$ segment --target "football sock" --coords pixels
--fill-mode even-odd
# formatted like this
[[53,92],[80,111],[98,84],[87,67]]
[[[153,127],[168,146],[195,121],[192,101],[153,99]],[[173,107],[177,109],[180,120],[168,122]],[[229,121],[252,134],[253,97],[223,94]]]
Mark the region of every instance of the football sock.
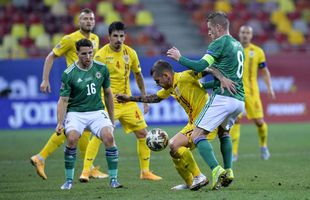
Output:
[[208,165],[211,169],[212,170],[217,166],[219,165],[218,161],[217,161],[215,156],[214,153],[212,146],[206,139],[207,138],[202,136],[195,139],[194,143],[198,149],[200,154],[204,160]]
[[139,159],[140,167],[141,171],[147,172],[148,171],[149,171],[150,160],[150,156],[151,152],[149,148],[147,147],[146,143],[146,139],[144,138],[138,138],[137,141],[137,151]]
[[239,142],[240,138],[240,124],[234,124],[230,130],[230,133],[232,141],[232,149],[233,147],[232,151],[233,155],[238,155]]
[[224,169],[227,169],[232,168],[232,144],[231,140],[230,135],[224,135],[224,136],[220,138],[220,147],[223,159]]
[[71,180],[72,182],[74,175],[74,169],[76,158],[76,148],[70,148],[66,146],[64,152],[65,168],[66,181],[67,180]]
[[90,141],[88,145],[87,146],[86,152],[84,160],[83,168],[83,172],[85,170],[89,171],[93,165],[93,163],[96,157],[99,150],[100,144],[101,146],[102,141],[96,137],[93,136]]
[[90,131],[86,130],[82,133],[82,134],[79,140],[78,145],[80,153],[80,157],[83,159],[85,158],[86,150],[90,139],[91,133]]
[[260,147],[266,147],[267,145],[268,128],[268,125],[265,123],[263,123],[263,125],[259,127],[256,128],[258,129],[259,143]]
[[201,172],[193,156],[191,151],[186,147],[181,147],[177,150],[176,154],[181,156],[179,158],[183,160],[185,164],[185,166],[184,166],[193,176],[197,176],[201,174]]
[[183,159],[175,158],[172,157],[172,161],[174,162],[174,165],[177,171],[183,180],[185,181],[186,185],[190,186],[192,183],[193,179],[193,175],[185,168],[186,164],[185,164]]
[[110,179],[115,178],[117,178],[118,172],[118,149],[115,145],[114,147],[106,148],[106,161],[107,159],[108,172]]
[[66,139],[66,136],[63,134],[62,134],[58,136],[55,131],[51,136],[48,141],[40,152],[39,155],[43,158],[45,159],[53,153],[59,146],[63,144]]

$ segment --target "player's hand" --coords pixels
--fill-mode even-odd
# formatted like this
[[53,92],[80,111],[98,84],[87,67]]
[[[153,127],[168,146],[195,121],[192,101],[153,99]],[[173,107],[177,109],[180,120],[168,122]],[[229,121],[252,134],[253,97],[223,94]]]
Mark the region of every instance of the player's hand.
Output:
[[143,103],[144,113],[145,114],[147,114],[149,111],[149,105],[147,103]]
[[273,100],[277,99],[276,98],[274,90],[271,88],[272,89],[268,89],[268,94],[269,98],[271,98]]
[[51,91],[50,82],[47,80],[42,80],[40,87],[40,91],[44,93],[51,93]]
[[130,101],[129,96],[128,96],[124,94],[116,94],[115,97],[117,101],[117,102],[121,103],[125,103]]
[[233,95],[237,93],[236,88],[236,83],[233,81],[225,77],[222,77],[220,81],[221,83],[221,91],[223,95],[225,87],[229,92],[229,93]]
[[58,136],[62,134],[64,134],[64,128],[62,124],[58,123],[56,129],[55,128],[56,133]]
[[177,61],[179,61],[179,60],[181,56],[180,51],[175,47],[170,48],[167,52],[167,56]]

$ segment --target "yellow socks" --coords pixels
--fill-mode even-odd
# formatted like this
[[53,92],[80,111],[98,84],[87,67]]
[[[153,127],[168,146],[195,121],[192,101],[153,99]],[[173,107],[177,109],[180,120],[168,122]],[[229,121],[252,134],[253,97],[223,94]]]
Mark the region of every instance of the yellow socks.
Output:
[[85,156],[83,166],[83,171],[85,170],[89,171],[93,165],[93,163],[96,157],[99,150],[100,144],[101,146],[102,141],[96,137],[93,136],[90,141],[87,147]]
[[233,145],[232,151],[233,155],[238,155],[239,142],[240,138],[240,124],[235,124],[231,127],[230,132],[230,133],[232,141],[232,147]]
[[45,159],[55,151],[59,146],[63,144],[66,139],[66,136],[63,134],[62,134],[58,136],[55,131],[46,144],[40,152],[39,155],[43,158]]
[[85,130],[79,140],[78,145],[80,153],[80,157],[83,159],[84,159],[86,152],[87,147],[90,139],[91,133],[90,131],[86,130]]
[[259,127],[257,127],[259,139],[259,143],[260,147],[266,147],[267,145],[268,128],[268,127],[266,123],[263,123],[263,125]]
[[184,161],[185,165],[185,167],[194,177],[200,175],[201,173],[201,172],[193,156],[191,151],[186,147],[181,147],[177,150],[176,155],[176,156]]
[[185,164],[183,159],[175,158],[172,157],[172,161],[174,162],[174,165],[177,171],[182,178],[185,182],[187,186],[190,186],[192,183],[193,179],[193,175],[185,168],[186,164]]
[[151,154],[150,150],[147,146],[146,143],[146,139],[144,138],[138,138],[137,141],[137,151],[139,159],[140,165],[141,172],[142,171],[149,171],[150,159],[150,154]]

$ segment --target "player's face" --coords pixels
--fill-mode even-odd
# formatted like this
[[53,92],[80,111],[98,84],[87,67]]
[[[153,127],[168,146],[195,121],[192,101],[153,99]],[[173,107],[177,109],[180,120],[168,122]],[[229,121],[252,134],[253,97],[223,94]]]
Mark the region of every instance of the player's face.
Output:
[[167,90],[172,87],[171,80],[167,73],[164,73],[164,74],[160,76],[155,73],[153,74],[153,78],[157,85]]
[[246,44],[250,43],[251,40],[253,35],[252,32],[252,28],[243,26],[243,27],[240,28],[239,33],[239,39],[242,44]]
[[79,17],[79,25],[81,30],[85,32],[91,32],[93,29],[95,25],[95,18],[94,13],[81,13],[81,15]]
[[93,55],[93,48],[91,47],[80,47],[79,52],[78,50],[77,54],[78,52],[79,64],[84,67],[89,67],[92,61]]
[[208,34],[212,41],[218,38],[219,36],[220,38],[219,29],[219,25],[214,25],[210,22],[207,23],[208,29]]
[[114,31],[109,35],[110,47],[115,51],[120,51],[123,43],[124,43],[125,39],[125,32],[120,30],[116,30]]

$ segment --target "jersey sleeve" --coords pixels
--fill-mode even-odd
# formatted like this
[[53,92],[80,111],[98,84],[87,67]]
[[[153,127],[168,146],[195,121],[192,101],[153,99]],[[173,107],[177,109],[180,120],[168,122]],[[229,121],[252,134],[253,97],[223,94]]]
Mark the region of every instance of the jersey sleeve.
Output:
[[264,51],[261,49],[259,49],[259,53],[258,64],[259,66],[257,67],[261,68],[259,69],[267,67],[266,59]]
[[197,72],[190,70],[184,72],[188,73],[187,74],[187,75],[197,80],[201,79],[202,77],[202,72]]
[[67,35],[63,37],[60,41],[53,49],[54,54],[57,56],[61,56],[65,54],[71,47],[72,49],[72,45],[74,45],[74,41],[73,43],[72,40],[70,36]]
[[101,57],[102,51],[103,50],[99,50],[99,52],[98,50],[94,57],[94,60],[96,60],[102,63],[106,64],[104,59],[102,55]]
[[131,54],[132,58],[131,57],[132,61],[132,65],[131,68],[134,73],[138,73],[141,72],[141,69],[139,60],[136,52],[134,50],[131,52],[132,56]]
[[222,40],[224,39],[218,39],[214,41],[209,45],[209,46],[206,53],[207,54],[211,55],[213,58],[218,59],[222,53],[223,47],[223,42]]
[[108,70],[106,66],[102,66],[104,67],[104,73],[103,77],[104,75],[104,80],[102,86],[104,88],[109,88],[110,86],[110,75]]
[[68,73],[67,75],[64,71],[62,75],[61,81],[60,96],[65,97],[69,97],[71,92],[71,87],[69,83],[70,82],[69,79]]
[[157,96],[162,99],[165,99],[169,97],[170,95],[170,90],[161,89],[162,90],[160,90],[157,92]]

